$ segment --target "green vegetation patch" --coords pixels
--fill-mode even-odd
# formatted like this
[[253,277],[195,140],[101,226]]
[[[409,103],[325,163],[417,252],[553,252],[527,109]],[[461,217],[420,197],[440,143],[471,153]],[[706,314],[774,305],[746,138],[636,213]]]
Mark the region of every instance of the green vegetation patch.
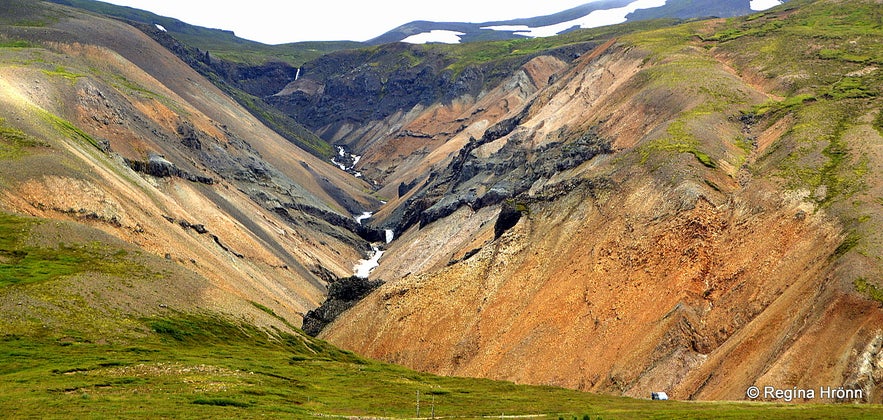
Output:
[[10,39],[0,38],[0,48],[20,49],[23,48],[33,48],[37,46],[30,41],[24,40]]
[[853,98],[868,98],[876,96],[877,92],[860,77],[844,77],[833,84],[826,95],[835,100]]
[[[441,377],[373,361],[358,364],[305,355],[299,360],[292,360],[292,353],[282,341],[266,346],[270,340],[252,336],[260,346],[242,339],[232,339],[225,343],[183,344],[146,339],[136,344],[102,344],[82,342],[64,345],[56,341],[17,336],[0,336],[0,359],[10,362],[0,365],[0,403],[5,415],[14,418],[40,417],[211,418],[305,418],[345,416],[415,418],[419,394],[419,417],[476,418],[503,416],[534,416],[539,419],[602,418],[632,419],[655,418],[873,418],[883,413],[883,408],[875,405],[837,404],[824,405],[723,402],[663,402],[592,394],[547,386],[529,386],[481,379]],[[305,338],[314,347],[323,348],[319,341]]]
[[850,251],[858,245],[862,238],[857,232],[853,231],[849,231],[848,233],[841,243],[836,247],[834,254],[835,257],[839,257],[844,255]]
[[12,215],[0,212],[0,288],[15,284],[36,283],[88,271],[115,274],[126,274],[131,268],[131,264],[125,261],[126,252],[110,250],[98,243],[88,244],[66,245],[62,244],[56,247],[42,247],[25,245],[32,226],[40,221]]
[[820,50],[818,53],[818,58],[825,60],[840,60],[857,63],[868,63],[874,60],[870,55],[860,55],[837,49],[829,49],[825,48]]
[[873,300],[878,301],[883,307],[883,288],[878,287],[871,283],[869,283],[865,278],[861,277],[856,279],[853,283],[857,291],[866,295]]
[[246,341],[260,338],[261,333],[253,327],[238,326],[228,321],[219,318],[206,316],[188,316],[180,315],[175,317],[157,318],[149,318],[144,321],[152,331],[168,339],[183,343],[197,344],[220,343],[232,341]]
[[879,109],[877,112],[877,115],[873,122],[873,126],[878,132],[882,137],[883,135],[883,109]]
[[654,30],[642,31],[623,37],[624,41],[637,46],[652,53],[653,57],[658,60],[683,52],[689,47],[691,40],[697,36],[697,23],[689,23],[668,27],[661,27]]
[[41,117],[48,122],[49,122],[62,134],[73,140],[82,141],[91,145],[100,150],[100,147],[98,141],[70,122],[58,116],[44,110],[40,110]]
[[778,115],[796,110],[805,103],[817,100],[813,94],[802,94],[787,98],[781,101],[776,101],[772,100],[756,106],[753,109],[751,113],[759,117]]
[[826,100],[802,105],[795,113],[797,121],[785,140],[790,153],[782,159],[780,166],[781,173],[793,189],[803,188],[813,193],[812,199],[821,206],[827,206],[867,189],[866,177],[869,171],[869,158],[865,156],[855,156],[845,138],[848,130],[856,125],[855,116],[860,115],[855,102]]
[[66,69],[65,67],[58,65],[52,70],[43,70],[43,74],[44,73],[50,76],[57,77],[61,77],[70,81],[74,81],[77,79],[85,76],[84,74],[74,73]]
[[140,94],[147,97],[164,100],[164,102],[169,101],[168,99],[132,81],[128,80],[125,76],[118,74],[110,74],[113,80],[112,84],[119,89],[122,88],[128,91],[128,92]]
[[662,151],[678,153],[687,153],[692,154],[702,165],[713,169],[718,167],[717,163],[706,153],[700,150],[700,142],[698,138],[690,132],[687,126],[688,121],[699,116],[707,115],[707,112],[699,111],[693,111],[688,113],[676,120],[671,122],[667,128],[667,132],[668,136],[645,145],[640,150],[642,164],[646,162],[653,151]]
[[17,128],[7,125],[5,120],[0,117],[0,160],[14,158],[24,155],[26,148],[42,146],[45,147],[49,145],[32,137]]
[[285,325],[294,330],[298,329],[294,326],[287,320],[283,317],[277,314],[270,308],[266,306],[256,302],[250,301],[251,304],[258,309],[264,312],[280,321]]
[[243,408],[249,407],[251,404],[247,403],[226,398],[198,398],[193,401],[193,404],[204,405],[223,406],[221,407],[229,406]]
[[779,29],[784,26],[784,23],[778,20],[757,19],[757,17],[753,18],[745,18],[745,22],[752,22],[753,24],[749,25],[729,26],[717,32],[710,36],[699,36],[704,41],[712,41],[725,42],[734,40],[748,36],[764,36]]

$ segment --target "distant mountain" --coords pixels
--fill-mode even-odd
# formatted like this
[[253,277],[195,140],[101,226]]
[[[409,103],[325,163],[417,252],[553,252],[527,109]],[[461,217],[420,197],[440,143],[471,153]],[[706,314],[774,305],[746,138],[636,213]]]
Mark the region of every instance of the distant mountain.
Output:
[[603,26],[631,21],[636,21],[660,18],[677,18],[682,19],[716,17],[730,17],[748,14],[753,11],[764,10],[787,1],[769,0],[744,0],[723,2],[712,0],[598,0],[551,15],[502,21],[494,21],[479,23],[416,21],[405,24],[366,42],[373,45],[395,42],[424,43],[453,43],[513,39],[531,37],[549,36],[563,33],[576,29]]

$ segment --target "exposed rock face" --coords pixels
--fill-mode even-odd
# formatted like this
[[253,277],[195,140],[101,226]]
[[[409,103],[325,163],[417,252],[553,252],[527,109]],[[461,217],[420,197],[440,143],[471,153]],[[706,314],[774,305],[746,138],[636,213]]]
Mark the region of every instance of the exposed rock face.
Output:
[[[656,186],[575,187],[562,190],[558,198],[542,195],[529,205],[530,212],[504,233],[494,225],[498,240],[444,269],[414,275],[386,284],[344,315],[321,337],[367,355],[443,374],[477,376],[547,384],[642,397],[654,389],[665,389],[676,398],[733,399],[756,381],[779,381],[778,370],[817,378],[850,375],[844,366],[824,368],[823,376],[788,363],[792,358],[811,357],[800,343],[812,341],[814,334],[800,328],[813,302],[833,309],[840,298],[817,279],[828,275],[824,262],[837,243],[836,230],[819,220],[794,220],[797,208],[770,203],[765,216],[745,215],[744,209],[758,204],[739,201],[729,206],[699,197],[668,197]],[[883,318],[872,303],[864,302],[861,318],[819,320],[828,340],[855,342],[859,349]],[[834,360],[842,349],[814,349],[811,358]],[[721,377],[721,372],[738,373],[739,385]],[[784,341],[793,351],[777,353],[776,344]],[[680,210],[679,200],[691,203],[692,210]],[[776,236],[775,244],[767,245],[770,233]],[[505,206],[502,214],[517,214]]]
[[500,212],[494,226],[494,239],[498,238],[506,231],[515,226],[522,217],[522,213],[527,210],[523,204],[519,205],[512,201],[505,201],[501,206]]
[[[532,150],[530,146],[531,139],[528,132],[512,133],[524,115],[520,115],[502,121],[487,130],[480,140],[471,140],[453,159],[443,173],[431,175],[429,180],[421,191],[411,196],[401,210],[402,218],[390,217],[386,223],[396,226],[396,230],[405,231],[417,220],[422,227],[452,213],[465,204],[474,210],[498,204],[506,199],[515,197],[525,192],[541,179],[547,179],[560,172],[574,168],[599,155],[611,153],[612,149],[609,141],[599,137],[593,128],[571,140],[551,142]],[[504,145],[488,156],[479,156],[475,152],[484,146],[511,133]],[[565,137],[576,136],[565,128],[555,135]],[[531,108],[528,104],[524,112]]]
[[211,67],[226,80],[237,83],[235,85],[248,93],[257,97],[264,97],[272,95],[280,91],[289,83],[295,80],[298,69],[286,63],[272,62],[252,66],[218,60],[214,60]]
[[373,281],[355,276],[339,279],[331,283],[328,288],[328,297],[318,308],[311,310],[304,316],[303,325],[304,332],[311,336],[316,336],[330,323],[345,311],[353,306],[383,283],[382,281]]
[[[451,80],[449,73],[441,74],[447,64],[441,56],[427,56],[417,48],[404,45],[384,47],[377,55],[364,52],[343,52],[328,55],[304,66],[299,80],[292,83],[278,94],[267,98],[268,102],[300,121],[304,121],[310,129],[324,134],[325,140],[332,140],[334,133],[345,124],[361,125],[373,120],[382,120],[396,111],[410,109],[421,103],[426,105],[435,102],[448,92],[476,89],[470,81],[476,79],[465,74],[460,80]],[[396,63],[403,57],[404,49],[408,49],[410,54],[416,54],[421,63],[413,67]],[[310,88],[310,85],[319,85],[320,89]]]
[[[345,144],[354,144],[361,139],[341,135],[341,130],[385,119],[399,112],[406,112],[419,105],[426,106],[441,102],[448,102],[465,95],[478,96],[483,89],[495,86],[510,75],[510,71],[529,61],[533,56],[521,57],[485,66],[469,66],[456,74],[447,68],[453,60],[435,50],[412,45],[396,43],[369,50],[341,51],[324,56],[303,66],[300,79],[291,83],[274,95],[265,98],[268,102],[302,122],[327,140]],[[543,53],[569,60],[591,48],[593,44],[586,43],[566,47]]]
[[214,183],[213,178],[198,175],[194,175],[178,168],[171,162],[159,155],[155,154],[150,154],[147,162],[125,159],[124,160],[129,167],[136,171],[160,178],[177,177],[191,181],[210,185]]

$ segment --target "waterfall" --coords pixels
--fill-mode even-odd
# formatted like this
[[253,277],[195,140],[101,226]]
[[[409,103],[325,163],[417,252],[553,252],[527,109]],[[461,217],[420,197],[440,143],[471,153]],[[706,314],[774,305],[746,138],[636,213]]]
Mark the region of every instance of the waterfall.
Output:
[[297,68],[296,74],[295,77],[295,81],[299,79],[299,75],[300,75],[301,68]]
[[371,218],[374,214],[371,212],[364,212],[360,215],[354,216],[354,218],[357,222],[360,226],[361,225],[363,220]]
[[372,271],[379,266],[379,260],[384,252],[380,250],[376,247],[372,245],[372,254],[369,260],[360,260],[353,268],[355,276],[362,278],[368,278],[371,271]]

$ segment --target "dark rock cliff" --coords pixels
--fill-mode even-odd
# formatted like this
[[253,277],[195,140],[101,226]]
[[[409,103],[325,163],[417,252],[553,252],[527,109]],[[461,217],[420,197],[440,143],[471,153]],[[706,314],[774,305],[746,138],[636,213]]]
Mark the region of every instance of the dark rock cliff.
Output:
[[383,281],[370,281],[364,278],[354,276],[340,279],[331,283],[328,289],[328,297],[322,305],[306,314],[303,320],[303,329],[309,336],[316,336],[330,323],[345,311],[353,306],[372,291],[382,285]]
[[[529,147],[531,134],[514,130],[517,125],[527,112],[529,105],[522,114],[503,121],[489,128],[480,139],[473,139],[466,145],[443,171],[431,173],[424,187],[393,212],[387,223],[397,234],[416,224],[423,226],[450,215],[462,206],[468,206],[474,210],[502,203],[506,200],[516,198],[526,192],[539,180],[546,179],[559,172],[574,168],[600,155],[613,152],[610,140],[599,136],[594,128],[582,132],[566,130],[556,134],[564,140],[551,142],[536,148]],[[506,144],[497,152],[486,158],[476,156],[473,151],[479,147],[506,135],[510,136]]]
[[[427,105],[440,102],[448,102],[467,94],[476,96],[500,83],[516,69],[534,57],[534,55],[515,56],[481,64],[468,65],[459,69],[457,60],[442,49],[429,46],[395,43],[372,48],[331,53],[304,65],[299,78],[273,96],[265,97],[266,101],[327,139],[344,124],[360,125],[372,121],[382,120],[400,111],[408,111],[418,104]],[[595,43],[580,43],[542,52],[569,61],[594,47]]]

